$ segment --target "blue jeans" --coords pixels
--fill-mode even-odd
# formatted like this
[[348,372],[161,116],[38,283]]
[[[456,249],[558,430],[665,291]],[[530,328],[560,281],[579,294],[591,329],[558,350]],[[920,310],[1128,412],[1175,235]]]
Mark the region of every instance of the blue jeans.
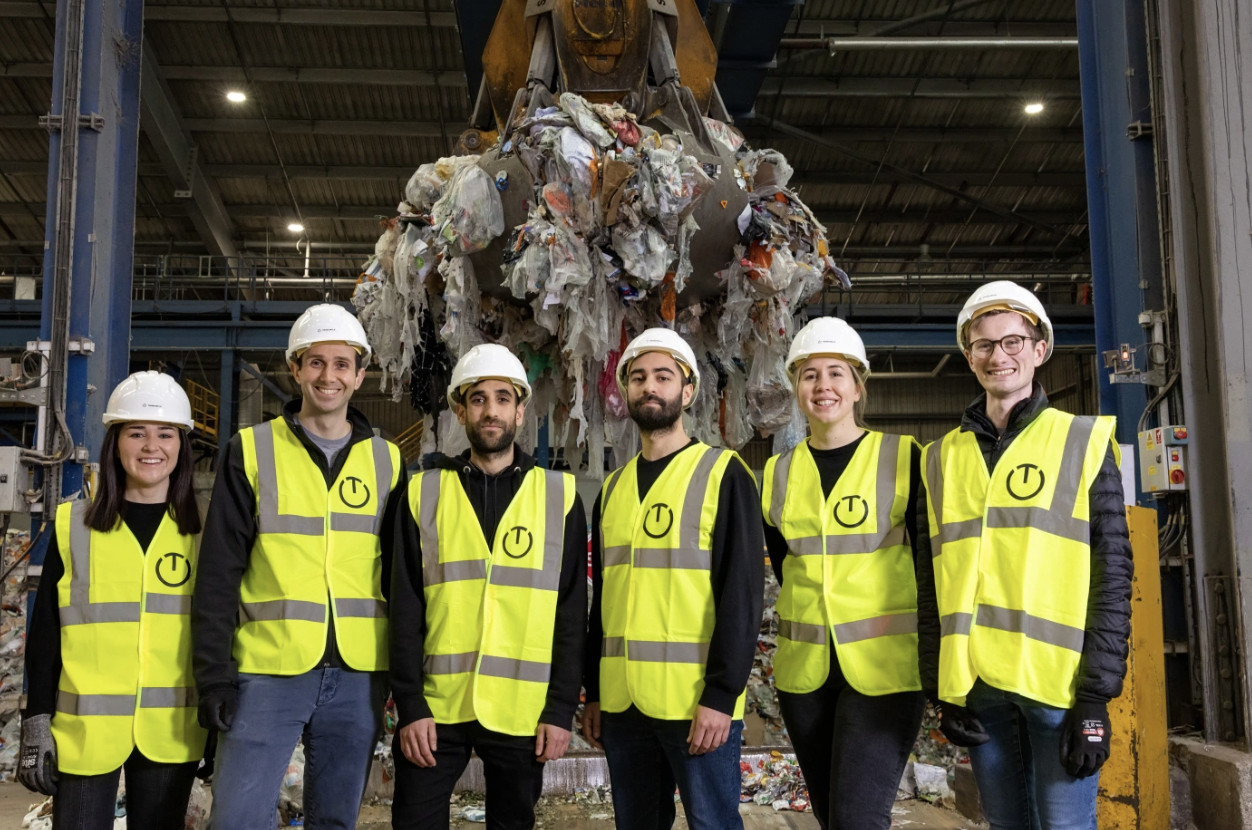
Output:
[[1060,749],[1066,710],[1040,703],[1013,693],[1002,691],[978,680],[967,697],[966,706],[979,718],[990,737],[990,742],[969,750],[984,812],[992,830],[1097,830],[1096,807],[1099,774],[1083,779],[1070,776],[1062,764]]
[[296,744],[303,740],[306,764],[304,774],[304,826],[313,830],[351,830],[355,827],[365,783],[382,723],[383,695],[386,689],[385,673],[365,673],[333,668],[321,668],[296,676],[240,674],[238,706],[231,730],[219,736],[213,787],[211,830],[273,830],[281,784]]
[[661,720],[647,717],[633,706],[623,713],[602,713],[601,734],[609,768],[617,830],[669,830],[675,822],[674,789],[677,784],[690,830],[742,830],[742,820],[738,811],[741,782],[739,763],[743,721],[733,721],[728,740],[718,749],[701,756],[690,755],[686,741],[692,722]]

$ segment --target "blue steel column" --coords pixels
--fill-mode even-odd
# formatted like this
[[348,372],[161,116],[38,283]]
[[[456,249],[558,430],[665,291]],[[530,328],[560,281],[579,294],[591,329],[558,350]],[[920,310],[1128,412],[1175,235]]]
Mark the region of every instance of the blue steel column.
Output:
[[[218,447],[218,470],[225,464],[227,448],[234,431],[236,396],[236,377],[237,373],[234,344],[238,334],[238,328],[232,328],[228,335],[232,347],[222,350],[219,386]],[[239,303],[231,303],[231,320],[239,320],[241,315]]]
[[[95,344],[94,354],[71,353],[67,365],[65,415],[75,445],[87,447],[93,459],[98,459],[103,432],[101,418],[109,392],[127,375],[130,332],[130,305],[137,164],[139,93],[143,0],[87,0],[83,25],[80,113],[59,113],[64,82],[66,0],[58,0],[51,114],[64,116],[63,130],[79,129],[69,327],[70,338],[88,338]],[[52,131],[50,143],[41,339],[53,337],[51,307],[55,269],[58,163],[62,132]],[[62,495],[74,493],[82,487],[82,467],[66,462],[62,474]],[[104,125],[98,130],[77,124],[77,115],[101,115]]]
[[[1150,122],[1143,0],[1077,0],[1080,70],[1097,351],[1114,350],[1123,342],[1141,348],[1148,339],[1137,318],[1143,309],[1160,309],[1161,282],[1153,155],[1150,137],[1130,141],[1127,128],[1133,121]],[[1135,444],[1138,420],[1147,404],[1146,387],[1136,384],[1111,384],[1098,356],[1101,413],[1118,417],[1117,436],[1120,443]]]

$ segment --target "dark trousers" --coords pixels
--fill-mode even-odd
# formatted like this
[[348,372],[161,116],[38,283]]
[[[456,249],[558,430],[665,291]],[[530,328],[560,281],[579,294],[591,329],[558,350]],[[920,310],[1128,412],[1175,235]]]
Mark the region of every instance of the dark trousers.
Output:
[[[135,749],[124,764],[126,784],[127,827],[131,830],[182,830],[191,789],[199,761],[169,764],[151,761]],[[108,773],[84,776],[65,773],[60,774],[53,806],[53,830],[112,830],[121,768]]]
[[892,826],[891,811],[903,769],[917,737],[926,703],[922,692],[908,692],[878,696],[865,696],[851,687],[843,676],[832,648],[830,674],[821,689],[805,694],[778,692],[780,708],[808,787],[813,810],[823,830],[886,830]]
[[449,801],[456,783],[468,765],[472,751],[482,760],[486,789],[486,826],[488,830],[528,830],[535,825],[535,806],[542,792],[544,765],[536,760],[534,737],[504,735],[487,729],[474,722],[436,726],[437,747],[434,753],[436,764],[433,768],[418,767],[404,756],[398,736],[393,745],[396,774],[392,818],[392,830],[443,830],[450,825]]

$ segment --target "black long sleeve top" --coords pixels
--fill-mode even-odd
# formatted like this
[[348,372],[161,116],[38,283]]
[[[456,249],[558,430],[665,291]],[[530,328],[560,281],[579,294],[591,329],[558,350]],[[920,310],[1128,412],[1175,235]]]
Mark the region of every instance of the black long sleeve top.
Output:
[[[715,613],[715,621],[706,664],[705,685],[699,704],[732,716],[738,696],[744,691],[751,671],[763,612],[764,542],[761,530],[759,492],[751,474],[743,464],[731,462],[719,488],[717,514],[713,530],[711,575]],[[593,510],[592,555],[593,595],[585,654],[584,684],[588,703],[600,701],[599,661],[603,634],[602,610],[601,501],[598,496]],[[642,499],[674,457],[699,441],[693,439],[686,447],[655,461],[638,460],[638,489]]]
[[[433,716],[423,692],[425,645],[427,629],[420,532],[405,497],[404,507],[396,512],[394,534],[398,547],[393,566],[391,605],[391,683],[399,727]],[[566,515],[549,684],[540,722],[570,730],[579,701],[587,610],[587,521],[581,498],[576,496],[571,511]],[[478,519],[485,539],[495,539],[498,523],[531,469],[535,468],[535,460],[515,445],[513,465],[496,475],[487,475],[469,461],[469,450],[456,458],[438,454],[425,458],[425,469],[455,469]]]
[[[25,659],[25,675],[27,686],[27,705],[24,712],[27,717],[54,713],[62,664],[59,611],[57,599],[57,585],[66,573],[54,524],[47,530],[51,534],[31,618],[28,623]],[[169,508],[168,503],[148,504],[122,501],[121,517],[145,554]]]
[[[238,666],[232,655],[242,579],[247,569],[257,533],[256,496],[245,471],[242,437],[237,434],[231,439],[216,478],[201,543],[191,614],[194,676],[200,695],[229,686],[237,686]],[[298,397],[285,405],[282,415],[324,477],[329,488],[339,476],[354,444],[373,437],[373,430],[363,413],[349,405],[347,416],[353,430],[348,445],[337,454],[333,465],[328,465],[325,453],[312,441],[295,419],[302,401]],[[394,518],[403,501],[408,474],[402,466],[397,484],[387,500],[381,532],[382,594],[389,597]],[[327,667],[346,668],[338,654],[332,614],[328,619],[326,650],[320,664]]]
[[[1130,624],[1133,560],[1125,511],[1121,476],[1111,446],[1089,491],[1091,567],[1084,643],[1078,674],[1076,697],[1093,702],[1106,702],[1120,695],[1126,670]],[[941,629],[931,549],[928,512],[925,500],[919,501],[917,517],[917,577],[919,592],[919,662],[923,689],[932,701],[938,700]],[[974,432],[988,469],[992,470],[1012,442],[1049,404],[1045,391],[1036,383],[1031,397],[1014,406],[1003,433],[987,417],[985,394],[978,397],[964,412],[961,430]]]

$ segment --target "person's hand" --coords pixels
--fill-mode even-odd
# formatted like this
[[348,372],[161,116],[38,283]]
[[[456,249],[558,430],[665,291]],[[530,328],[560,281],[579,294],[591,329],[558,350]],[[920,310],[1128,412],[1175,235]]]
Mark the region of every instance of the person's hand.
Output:
[[987,743],[990,739],[979,719],[967,708],[946,702],[936,704],[940,719],[940,730],[949,741],[956,746],[966,748]]
[[540,723],[536,732],[535,753],[538,762],[542,763],[556,760],[562,757],[567,750],[571,739],[571,731],[553,725]]
[[581,722],[581,729],[584,739],[595,748],[603,751],[604,747],[600,741],[601,733],[601,706],[599,702],[587,702],[584,707]]
[[206,692],[200,697],[198,707],[198,720],[201,727],[207,729],[214,729],[223,733],[228,732],[232,725],[236,712],[238,696],[238,690],[232,686],[226,686],[213,689]]
[[1061,747],[1061,761],[1069,775],[1086,779],[1097,772],[1110,755],[1111,727],[1106,703],[1078,700],[1067,713],[1062,726]]
[[401,748],[406,758],[417,766],[425,768],[432,768],[436,766],[436,762],[434,754],[437,749],[436,725],[433,718],[423,718],[401,728],[400,733]]
[[51,715],[44,714],[21,719],[21,738],[18,771],[18,780],[30,790],[46,796],[52,796],[56,794],[59,775],[57,764],[57,752],[55,740],[50,730]]
[[687,740],[690,755],[702,755],[717,749],[728,740],[732,722],[732,717],[719,711],[699,705],[692,721]]

